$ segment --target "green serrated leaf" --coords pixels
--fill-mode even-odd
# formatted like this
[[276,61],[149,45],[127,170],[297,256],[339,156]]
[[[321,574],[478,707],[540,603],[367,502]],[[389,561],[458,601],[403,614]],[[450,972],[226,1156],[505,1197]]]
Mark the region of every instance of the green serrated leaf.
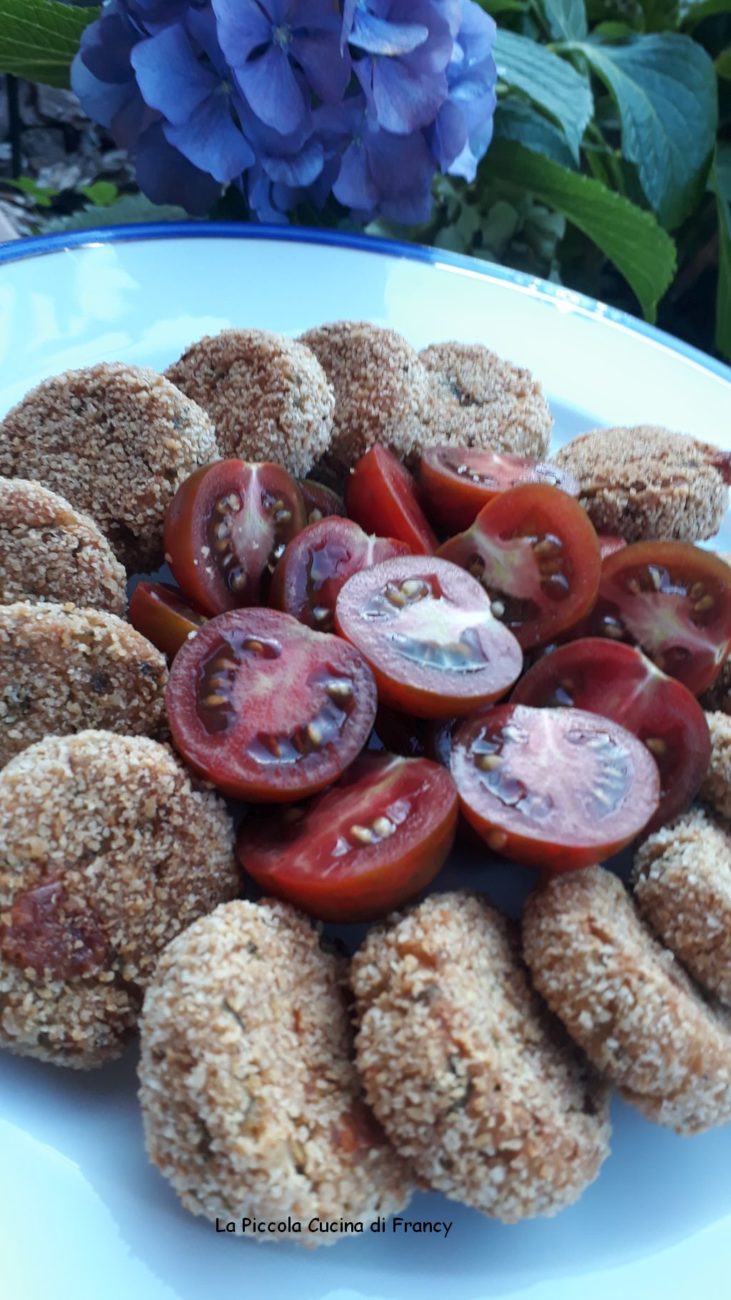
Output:
[[541,153],[568,167],[573,167],[573,159],[562,132],[550,121],[539,113],[531,104],[515,95],[507,95],[499,100],[494,117],[494,136],[514,141],[537,153]]
[[588,80],[567,62],[536,42],[506,30],[499,29],[494,49],[499,80],[506,86],[521,93],[562,129],[573,157],[578,161],[581,140],[593,113],[593,100]]
[[716,304],[716,325],[715,340],[717,349],[727,358],[731,359],[731,144],[719,145],[712,174],[712,184],[716,197],[719,237],[719,262]]
[[100,207],[108,207],[119,197],[119,190],[117,185],[112,182],[103,180],[98,180],[90,184],[79,187],[79,191],[94,205]]
[[90,207],[68,216],[54,218],[39,224],[39,229],[46,232],[71,230],[122,224],[131,224],[153,221],[172,221],[189,219],[188,215],[182,208],[172,205],[155,205],[142,194],[122,195],[117,201],[107,207],[99,208]]
[[717,126],[717,94],[713,63],[703,48],[687,36],[672,34],[638,36],[621,45],[606,45],[589,41],[573,47],[581,49],[597,76],[604,82],[615,101],[620,115],[623,155],[636,166],[644,194],[663,224],[671,229],[680,224],[695,206],[709,167]]
[[731,0],[681,0],[680,9],[681,25],[691,30],[708,17],[731,13]]
[[558,212],[591,239],[620,272],[632,288],[648,321],[655,319],[657,305],[673,279],[676,262],[674,243],[652,215],[593,179],[578,174],[513,142],[494,140],[480,174],[516,183]]
[[554,40],[561,41],[583,40],[588,32],[587,18],[585,0],[543,0],[543,9],[550,34]]
[[731,46],[723,50],[718,56],[715,61],[716,72],[719,77],[727,80],[731,80]]
[[71,62],[78,50],[82,31],[100,14],[100,9],[76,8],[50,0],[0,0],[0,72],[16,75],[57,87],[68,87]]

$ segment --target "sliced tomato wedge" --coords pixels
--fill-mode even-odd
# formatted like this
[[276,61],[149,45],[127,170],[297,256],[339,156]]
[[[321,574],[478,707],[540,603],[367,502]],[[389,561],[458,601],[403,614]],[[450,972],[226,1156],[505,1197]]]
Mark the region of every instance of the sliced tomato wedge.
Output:
[[624,548],[627,544],[626,540],[621,536],[608,534],[598,534],[602,562],[611,555]]
[[346,922],[375,919],[404,904],[433,880],[445,861],[454,842],[458,810],[456,789],[448,772],[428,760],[369,754],[357,759],[339,783],[304,806],[293,806],[276,820],[258,815],[245,820],[239,835],[237,850],[241,864],[267,894],[289,901],[319,919]]
[[546,462],[493,451],[440,445],[425,449],[419,465],[417,478],[421,502],[430,521],[440,532],[451,535],[469,528],[482,508],[499,493],[523,483],[541,483],[554,486],[575,497],[579,494],[579,484],[568,472]]
[[289,541],[306,525],[305,507],[298,485],[285,469],[273,464],[226,460],[199,469],[180,486],[166,513],[164,537],[166,555],[174,576],[187,597],[212,616],[245,605],[258,604],[264,598],[269,577]]
[[381,703],[418,717],[437,718],[463,714],[504,694],[519,676],[523,658],[515,637],[491,614],[490,601],[478,583],[454,565],[432,557],[406,556],[389,560],[354,575],[342,587],[336,602],[337,630],[361,651],[375,673]]
[[274,573],[269,594],[270,603],[317,630],[330,631],[334,625],[334,611],[337,594],[345,581],[353,574],[386,559],[410,553],[407,545],[396,540],[369,536],[353,521],[342,518],[329,517],[307,527],[289,543]]
[[605,860],[634,839],[653,817],[659,804],[660,780],[656,763],[646,747],[629,732],[611,720],[577,708],[534,708],[512,703],[473,716],[458,724],[452,736],[451,770],[465,817],[493,851],[518,862],[555,872],[576,869]]
[[575,500],[556,488],[543,485],[523,485],[500,493],[481,511],[471,528],[444,544],[436,554],[463,567],[477,579],[490,597],[494,614],[515,634],[524,650],[546,642],[579,621],[593,606],[599,583],[601,567],[598,537],[585,511]]
[[326,517],[334,516],[343,517],[345,513],[344,503],[337,493],[327,486],[311,479],[299,480],[299,486],[304,503],[308,523],[315,523]]
[[660,806],[646,829],[651,831],[686,809],[698,791],[710,765],[711,743],[705,714],[693,695],[678,681],[665,675],[638,649],[599,638],[585,638],[560,647],[534,664],[516,685],[510,702],[537,707],[576,707],[607,717],[625,727],[644,743],[657,763],[661,778]]
[[589,624],[593,634],[637,643],[662,671],[682,682],[693,694],[700,694],[714,682],[731,648],[731,568],[715,554],[686,543],[649,541],[629,545],[603,562],[598,599]]
[[169,724],[175,746],[191,767],[227,795],[251,801],[282,802],[304,798],[336,780],[364,747],[375,718],[377,698],[373,676],[360,653],[338,637],[313,632],[286,614],[266,609],[234,610],[209,621],[179,652],[172,665],[166,696]]
[[131,624],[154,645],[172,659],[183,643],[209,619],[207,615],[186,602],[179,590],[167,584],[142,580],[137,583],[130,599],[128,617]]
[[439,544],[424,514],[417,497],[413,477],[395,456],[386,447],[374,446],[358,460],[348,480],[346,488],[346,503],[348,514],[368,533],[391,537],[406,543],[413,554],[432,554]]

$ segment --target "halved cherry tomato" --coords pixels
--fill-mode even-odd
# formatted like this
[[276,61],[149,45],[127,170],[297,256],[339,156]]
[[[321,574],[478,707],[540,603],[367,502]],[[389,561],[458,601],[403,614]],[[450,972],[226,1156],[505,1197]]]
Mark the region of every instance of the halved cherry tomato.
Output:
[[731,568],[713,553],[686,543],[648,541],[627,546],[603,562],[598,599],[590,621],[592,634],[636,642],[661,670],[681,681],[693,694],[700,694],[714,682],[731,648]]
[[334,611],[337,594],[345,581],[356,572],[386,559],[410,553],[407,545],[394,539],[370,537],[355,522],[343,518],[330,517],[308,526],[289,543],[274,572],[269,593],[269,604],[292,615],[316,630],[331,631],[334,624]]
[[523,483],[542,483],[554,486],[575,497],[579,495],[579,484],[568,472],[546,462],[493,451],[440,445],[424,449],[417,474],[420,497],[427,516],[436,528],[449,535],[468,529],[482,508],[497,494]]
[[359,459],[351,473],[346,486],[346,504],[348,513],[366,532],[389,537],[405,542],[414,554],[432,554],[439,545],[418,501],[412,476],[388,448],[376,445]]
[[578,622],[592,607],[598,590],[601,566],[598,537],[584,509],[572,498],[555,487],[528,483],[499,493],[479,514],[470,529],[442,545],[436,554],[468,570],[490,595],[493,611],[517,637],[524,650],[551,639],[558,633]]
[[336,780],[365,746],[376,712],[376,687],[370,670],[359,652],[337,637],[313,632],[286,614],[266,609],[234,610],[209,621],[179,652],[172,665],[166,696],[169,723],[175,746],[191,767],[229,796],[255,801],[280,802],[304,798]]
[[142,580],[136,584],[130,600],[128,614],[130,623],[162,652],[173,658],[184,642],[208,620],[208,616],[185,601],[179,590],[167,584]]
[[320,919],[350,922],[374,919],[405,903],[431,882],[444,863],[454,842],[458,808],[456,789],[448,772],[428,760],[371,754],[360,756],[337,785],[321,794],[307,805],[287,809],[277,820],[259,815],[247,819],[239,833],[237,851],[242,866],[268,894],[285,899]]
[[420,717],[440,718],[468,712],[503,695],[518,677],[523,662],[520,647],[510,632],[492,616],[489,599],[477,582],[454,565],[432,557],[408,556],[389,560],[354,575],[342,587],[336,602],[336,626],[341,634],[358,647],[372,667],[377,681],[380,703]]
[[598,534],[602,562],[611,555],[624,548],[627,544],[626,540],[622,537],[617,535],[603,534]]
[[305,526],[306,519],[303,499],[295,481],[285,469],[273,464],[227,460],[199,468],[180,486],[166,513],[164,536],[166,556],[175,577],[185,594],[210,615],[261,602],[269,576],[289,541]]
[[344,503],[335,491],[323,484],[311,479],[299,480],[299,486],[303,499],[308,523],[315,523],[326,517],[335,516],[341,517],[345,515]]
[[465,817],[495,852],[522,863],[553,871],[566,871],[603,861],[633,840],[655,814],[659,802],[660,782],[657,766],[646,747],[630,733],[611,720],[575,708],[538,709],[510,703],[475,715],[458,724],[453,734],[451,768]]
[[511,702],[536,707],[576,707],[608,717],[636,735],[647,747],[658,765],[661,782],[660,806],[647,828],[649,832],[684,810],[695,796],[707,772],[712,748],[705,714],[693,695],[678,681],[665,675],[636,648],[598,638],[585,638],[560,647],[534,664],[518,683],[511,696]]

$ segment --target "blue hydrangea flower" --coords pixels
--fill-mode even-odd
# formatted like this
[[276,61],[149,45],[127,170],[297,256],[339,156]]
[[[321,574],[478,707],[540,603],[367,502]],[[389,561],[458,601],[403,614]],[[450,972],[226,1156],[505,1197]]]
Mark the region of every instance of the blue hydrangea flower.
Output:
[[437,169],[471,179],[490,140],[495,102],[494,23],[473,0],[106,0],[100,17],[85,30],[72,71],[72,83],[87,113],[135,156],[139,187],[155,201],[179,203],[194,214],[206,214],[227,185],[236,186],[256,218],[279,222],[303,200],[321,207],[332,194],[359,222],[380,215],[406,224],[429,218],[432,182]]

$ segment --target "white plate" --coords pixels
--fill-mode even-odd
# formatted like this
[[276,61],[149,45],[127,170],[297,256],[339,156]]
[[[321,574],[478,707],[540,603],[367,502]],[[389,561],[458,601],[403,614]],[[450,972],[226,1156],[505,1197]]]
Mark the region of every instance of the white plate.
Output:
[[[145,1161],[135,1095],[133,1055],[117,1066],[82,1076],[4,1055],[0,1063],[0,1295],[3,1300],[275,1300],[389,1300],[445,1294],[452,1300],[530,1294],[532,1300],[712,1297],[727,1293],[731,1245],[731,1129],[684,1140],[649,1124],[617,1103],[612,1157],[581,1202],[555,1219],[506,1228],[435,1196],[417,1196],[405,1217],[453,1220],[449,1238],[405,1237],[389,1232],[312,1253],[217,1235],[210,1224],[187,1216],[166,1184]],[[480,341],[537,372],[552,402],[558,441],[600,424],[654,422],[685,430],[731,448],[731,371],[693,350],[600,304],[539,281],[438,252],[306,232],[193,226],[131,227],[50,238],[0,248],[0,414],[45,375],[109,358],[163,367],[199,336],[232,325],[263,327],[294,334],[326,319],[360,318],[394,326],[418,346],[446,337]],[[500,873],[479,874],[468,866],[455,874],[492,892],[505,889]]]

